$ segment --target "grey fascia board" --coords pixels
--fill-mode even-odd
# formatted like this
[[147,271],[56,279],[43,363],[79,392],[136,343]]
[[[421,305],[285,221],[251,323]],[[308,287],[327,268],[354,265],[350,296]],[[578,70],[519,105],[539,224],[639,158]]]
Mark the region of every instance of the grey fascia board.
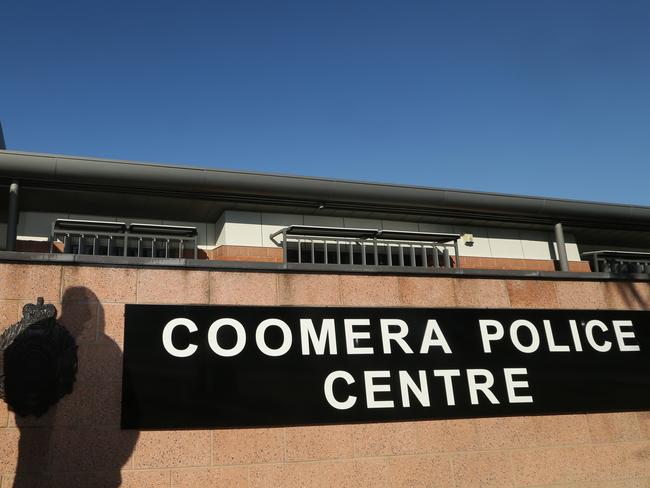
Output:
[[338,209],[367,207],[368,210],[379,209],[386,211],[394,210],[404,213],[410,210],[415,213],[443,211],[466,212],[482,216],[496,215],[508,217],[514,220],[527,218],[551,221],[602,223],[650,225],[650,207],[491,193],[348,181],[320,178],[210,169],[87,158],[0,151],[0,177],[45,181],[52,183],[75,184],[109,189],[118,187],[124,191],[146,190],[188,195],[229,195],[254,198],[265,197],[272,201],[277,200],[311,202]]

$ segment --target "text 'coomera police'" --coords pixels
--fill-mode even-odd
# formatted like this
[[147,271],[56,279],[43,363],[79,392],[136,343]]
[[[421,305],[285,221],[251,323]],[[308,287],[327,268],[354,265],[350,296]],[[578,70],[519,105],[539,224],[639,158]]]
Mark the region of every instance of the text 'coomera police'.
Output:
[[[215,355],[225,358],[237,356],[252,342],[258,351],[267,357],[281,357],[299,348],[301,356],[400,354],[438,354],[451,355],[455,354],[436,319],[427,320],[422,334],[414,334],[405,320],[393,318],[381,318],[376,321],[364,318],[324,319],[319,324],[310,318],[299,318],[295,334],[286,322],[277,318],[268,318],[255,325],[254,340],[248,337],[246,327],[237,319],[225,317],[214,321],[207,330],[207,344]],[[351,409],[359,401],[352,386],[359,379],[365,393],[365,406],[370,409],[385,408],[409,408],[415,401],[425,408],[431,406],[430,386],[444,392],[446,404],[453,407],[456,403],[455,388],[465,388],[472,405],[482,403],[534,403],[527,377],[528,371],[523,367],[505,367],[494,373],[484,368],[418,370],[416,375],[413,371],[365,370],[361,378],[356,378],[347,371],[339,369],[331,372],[324,378],[323,393],[328,405],[339,410]],[[524,319],[517,319],[506,325],[494,319],[479,319],[475,325],[480,336],[483,354],[493,354],[494,346],[506,342],[522,354],[532,354],[540,351],[554,353],[580,353],[588,349],[603,354],[611,351],[636,352],[640,350],[631,320],[592,320],[584,321],[568,320],[553,325],[549,319],[537,323]],[[167,322],[162,333],[162,344],[167,353],[179,359],[194,355],[199,348],[193,334],[199,330],[192,320],[180,317]],[[185,328],[190,338],[189,343],[179,344],[174,339],[177,328]],[[495,391],[495,373],[505,384],[505,392],[498,399]],[[562,335],[568,339],[562,343],[556,340],[558,329],[568,327],[570,334]],[[343,335],[344,352],[337,347],[337,333]],[[235,340],[222,340],[226,328]],[[389,382],[394,378],[400,386],[393,391]],[[278,341],[268,341],[270,333],[282,339]]]

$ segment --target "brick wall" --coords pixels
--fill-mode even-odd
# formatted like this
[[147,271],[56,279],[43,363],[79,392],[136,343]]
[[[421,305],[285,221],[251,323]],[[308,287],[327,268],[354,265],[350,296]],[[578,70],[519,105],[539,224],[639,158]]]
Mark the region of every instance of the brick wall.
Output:
[[216,260],[233,261],[262,262],[283,262],[282,248],[272,248],[256,246],[247,246],[223,245],[208,251],[208,258]]
[[[501,258],[462,256],[461,261],[461,268],[478,269],[523,270],[554,271],[559,269],[559,263],[549,259],[533,259]],[[210,259],[229,261],[262,262],[283,262],[282,248],[270,248],[255,246],[245,246],[223,245],[206,252],[206,256]],[[576,272],[591,272],[590,265],[588,261],[569,261],[569,270]]]
[[395,486],[508,487],[650,487],[650,412],[455,420],[234,430],[162,431],[120,431],[119,424],[123,308],[125,303],[192,303],[282,305],[423,306],[650,309],[650,284],[383,276],[353,276],[101,268],[68,266],[0,264],[0,324],[7,325],[17,321],[22,305],[40,296],[55,304],[79,343],[79,375],[75,390],[40,420],[15,418],[0,401],[0,471],[3,488],[29,486],[99,487],[103,486],[164,487],[240,486],[245,487],[391,487]]
[[[554,271],[560,269],[559,262],[554,260],[530,259],[504,258],[474,257],[461,257],[461,267],[471,269],[489,269],[512,270],[527,270]],[[586,261],[569,261],[569,270],[573,272],[591,272],[590,263]]]

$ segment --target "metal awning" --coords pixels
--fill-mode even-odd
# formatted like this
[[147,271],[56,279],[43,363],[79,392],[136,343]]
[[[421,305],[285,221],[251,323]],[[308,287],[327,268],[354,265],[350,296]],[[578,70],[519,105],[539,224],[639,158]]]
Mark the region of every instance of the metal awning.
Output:
[[[442,255],[443,266],[449,269],[452,265],[448,249],[453,247],[455,267],[460,267],[458,247],[459,234],[404,231],[384,229],[352,228],[299,225],[293,225],[278,230],[269,236],[271,241],[283,249],[283,261],[287,264],[289,256],[289,240],[297,249],[297,263],[302,264],[302,243],[307,244],[309,256],[307,260],[314,264],[318,261],[317,254],[322,254],[322,263],[342,265],[344,256],[348,256],[348,265],[355,266],[355,253],[360,256],[360,265],[367,266],[369,260],[375,266],[384,264],[390,266],[397,265],[402,267],[406,265],[414,267],[420,262],[419,266],[427,267],[429,263],[436,268],[440,266],[439,246],[443,248]],[[331,247],[334,262],[330,262],[327,246]],[[380,255],[385,257],[385,262],[380,261]],[[393,251],[397,253],[393,262]],[[281,235],[281,242],[275,239]],[[370,250],[370,259],[366,254]]]
[[376,238],[384,240],[402,240],[422,242],[436,242],[441,243],[455,241],[460,238],[460,234],[442,233],[435,233],[406,231],[382,230],[377,233]]
[[59,230],[63,231],[68,230],[81,230],[91,232],[97,232],[122,233],[126,231],[127,225],[122,222],[99,221],[91,220],[67,219],[57,219],[54,223],[54,231]]
[[378,231],[376,229],[358,228],[329,227],[323,226],[291,225],[273,234],[272,237],[282,233],[293,236],[331,237],[339,237],[365,239],[374,237]]
[[[196,259],[198,250],[197,243],[198,230],[194,227],[158,224],[136,223],[128,224],[121,222],[69,219],[57,219],[52,223],[50,241],[50,253],[54,250],[54,243],[59,236],[63,238],[64,252],[70,242],[75,238],[76,254],[82,254],[85,247],[92,249],[91,255],[96,255],[98,251],[104,248],[106,255],[111,255],[112,250],[116,249],[117,244],[112,243],[119,240],[124,257],[128,255],[130,242],[137,251],[137,256],[141,258],[143,251],[143,242],[148,244],[147,251],[151,249],[151,257],[155,257],[157,243],[164,247],[164,257],[169,258],[170,243],[178,243],[178,258],[182,258],[185,242],[190,242],[193,247],[194,258]],[[85,240],[92,241],[89,245],[85,246]]]
[[129,232],[133,234],[158,235],[162,234],[172,236],[176,236],[193,237],[197,235],[197,231],[196,227],[156,224],[133,223],[129,225]]
[[394,240],[418,242],[436,242],[441,243],[454,241],[460,238],[460,234],[442,233],[418,232],[412,231],[386,230],[363,228],[353,228],[297,225],[291,225],[270,235],[271,240],[275,242],[274,238],[281,234],[289,236],[318,237],[369,239]]

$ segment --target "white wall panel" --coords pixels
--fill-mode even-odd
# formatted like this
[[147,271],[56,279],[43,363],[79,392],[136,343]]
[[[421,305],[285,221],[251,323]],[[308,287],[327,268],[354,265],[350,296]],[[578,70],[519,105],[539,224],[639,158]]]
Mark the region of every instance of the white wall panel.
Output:
[[376,229],[381,229],[381,220],[377,219],[353,218],[344,217],[344,226],[348,228],[353,228]]
[[[578,245],[577,247],[575,236],[566,232],[564,236],[567,255],[567,259],[570,261],[577,261],[581,260]],[[553,239],[552,245],[553,251],[553,259],[558,259],[557,246],[556,242],[554,240],[554,234]]]
[[[458,226],[454,225],[454,232],[460,234],[461,238],[459,241],[459,252],[460,256],[487,257],[492,257],[487,230],[482,227],[468,226]],[[474,241],[472,246],[465,244],[462,240],[462,235],[468,233],[473,235]]]
[[390,230],[407,231],[411,231],[418,232],[418,224],[415,222],[400,221],[386,220],[382,220],[382,229]]
[[523,258],[524,256],[520,235],[518,229],[496,228],[488,228],[488,236],[492,257],[499,258]]
[[333,227],[344,227],[344,222],[342,217],[328,216],[308,215],[304,215],[304,225],[320,226]]
[[[473,234],[473,246],[468,246],[461,238],[458,243],[460,256],[465,256],[528,259],[553,259],[549,239],[553,234],[541,231],[521,231],[516,229],[425,223],[405,222],[390,220],[379,220],[355,218],[344,218],[328,216],[226,211],[215,225],[215,232],[217,244],[241,245],[275,247],[268,237],[272,233],[290,225],[314,225],[336,227],[380,228],[398,230],[465,234],[469,233]],[[571,260],[580,259],[573,236],[567,234],[567,251]]]
[[268,238],[271,234],[291,225],[300,225],[304,224],[304,219],[303,215],[297,214],[287,214],[261,213],[261,219],[262,245],[266,247],[278,247]]
[[256,212],[226,211],[224,229],[222,232],[225,232],[225,244],[229,245],[250,246],[262,246],[262,235],[261,214]]
[[565,236],[565,240],[567,255],[568,260],[573,261],[578,261],[581,259],[579,249],[574,235],[566,232]]
[[543,259],[548,260],[553,259],[551,251],[551,238],[552,234],[550,232],[536,231],[521,230],[520,235],[525,259]]
[[418,224],[419,231],[423,232],[440,233],[455,233],[453,225],[447,224],[423,223]]

